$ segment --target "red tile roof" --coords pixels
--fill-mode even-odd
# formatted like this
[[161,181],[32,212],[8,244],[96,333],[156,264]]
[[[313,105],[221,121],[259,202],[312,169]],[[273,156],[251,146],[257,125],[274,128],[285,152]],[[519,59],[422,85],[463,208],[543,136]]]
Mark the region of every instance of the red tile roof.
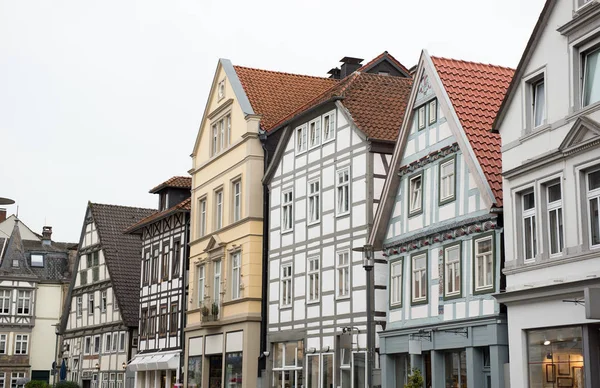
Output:
[[386,58],[388,59],[403,71],[407,74],[410,74],[409,69],[408,69],[390,54],[386,51],[385,51],[379,55],[357,70],[358,71],[367,71],[369,67],[381,60],[381,59]]
[[180,188],[191,189],[191,177],[179,176],[175,176],[160,184],[149,191],[151,193],[155,193],[162,189],[169,187],[176,188]]
[[187,199],[168,209],[158,212],[156,212],[142,219],[138,222],[128,227],[123,233],[132,233],[146,225],[159,220],[167,217],[173,214],[181,212],[189,212],[191,209],[191,198],[187,198]]
[[261,128],[266,131],[273,129],[275,124],[295,110],[332,86],[337,83],[337,80],[326,78],[302,75],[256,69],[238,66],[233,66],[255,113],[261,115]]
[[456,113],[496,199],[496,206],[502,206],[502,187],[501,142],[500,135],[491,132],[492,125],[514,73],[513,69],[497,66],[436,57],[431,58]]

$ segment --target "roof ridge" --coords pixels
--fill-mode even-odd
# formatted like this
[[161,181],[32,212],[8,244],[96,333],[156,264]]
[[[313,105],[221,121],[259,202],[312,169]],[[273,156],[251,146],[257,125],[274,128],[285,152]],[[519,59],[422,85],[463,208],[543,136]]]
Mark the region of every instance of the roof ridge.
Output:
[[249,70],[264,72],[276,74],[288,75],[292,76],[308,78],[321,79],[330,79],[333,81],[337,81],[339,80],[335,80],[328,77],[324,77],[302,74],[294,73],[262,69],[249,67],[237,65],[233,65],[234,68],[239,68]]
[[118,205],[99,203],[90,202],[89,201],[90,205],[97,206],[106,206],[110,207],[119,208],[136,209],[146,211],[148,210],[153,211],[157,211],[157,209],[149,208],[144,208],[133,206]]
[[469,64],[482,65],[482,66],[498,68],[513,71],[514,73],[515,69],[510,67],[481,62],[465,60],[438,56],[431,56],[432,59],[436,59],[441,60],[459,62]]

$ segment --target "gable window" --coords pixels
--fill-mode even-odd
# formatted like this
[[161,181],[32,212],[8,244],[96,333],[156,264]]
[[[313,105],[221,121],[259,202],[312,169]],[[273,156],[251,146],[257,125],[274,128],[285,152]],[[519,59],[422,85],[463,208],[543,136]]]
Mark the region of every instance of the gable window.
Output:
[[242,181],[238,180],[237,181],[233,183],[233,221],[235,222],[240,220],[241,218],[241,182]]
[[337,282],[337,297],[349,297],[350,275],[350,258],[349,251],[345,251],[343,252],[337,252],[337,273],[338,277]]
[[84,238],[84,242],[83,246],[87,246],[91,245],[96,244],[98,240],[97,238],[97,234],[96,230],[95,223],[91,222],[86,225],[86,229]]
[[281,281],[280,279],[281,285],[281,306],[291,306],[292,302],[292,264],[286,264],[281,267]]
[[320,117],[309,123],[309,130],[310,148],[312,148],[319,145],[320,143],[321,125],[321,121]]
[[117,311],[119,310],[118,301],[116,295],[116,294],[113,289],[113,311]]
[[21,265],[19,265],[19,260],[17,259],[13,259],[12,262],[12,267],[17,268]]
[[316,180],[308,183],[309,192],[308,196],[309,216],[309,223],[314,223],[320,221],[320,181]]
[[200,237],[205,236],[206,234],[206,208],[207,206],[206,199],[201,199],[199,202],[199,229]]
[[163,242],[163,249],[161,261],[161,271],[162,279],[163,281],[168,279],[169,271],[169,243],[170,242],[167,241]]
[[169,327],[169,333],[172,334],[176,334],[178,329],[178,306],[176,303],[172,303],[174,304],[171,304],[171,311]]
[[237,299],[241,297],[241,286],[242,288],[241,282],[242,278],[241,271],[241,252],[237,252],[231,255],[232,265],[232,299]]
[[202,307],[205,296],[205,265],[201,265],[197,267],[198,279],[197,287],[198,287],[197,293],[198,301],[198,307]]
[[320,292],[320,257],[314,257],[308,259],[308,301],[311,302],[318,301]]
[[422,107],[417,108],[417,122],[418,130],[420,130],[424,129],[426,125],[425,120],[425,106],[420,106]]
[[523,236],[524,258],[525,261],[530,260],[534,260],[537,253],[536,225],[535,208],[535,199],[534,192],[531,191],[526,193],[522,194],[521,198],[522,204],[522,210]]
[[[119,351],[122,352],[125,350],[125,342],[126,334],[125,332],[121,332],[119,335]],[[135,337],[134,340],[136,339]]]
[[543,78],[532,83],[531,86],[532,99],[533,127],[538,127],[544,123],[545,115],[545,83]]
[[222,228],[223,208],[223,192],[224,191],[220,190],[215,193],[215,230],[218,230]]
[[89,295],[88,293],[88,314],[93,314],[94,312],[94,293],[90,293]]
[[[88,269],[92,269],[92,281],[95,282],[99,281],[99,253],[100,252],[96,251],[87,255],[86,259],[87,263],[86,262],[87,266]],[[87,281],[87,275],[86,277],[86,283]]]
[[211,156],[221,153],[224,149],[228,147],[230,143],[231,121],[231,116],[228,114],[212,124],[211,129]]
[[561,184],[562,183],[558,182],[547,187],[547,201],[549,233],[550,255],[561,254],[564,246],[563,227],[562,202]]
[[461,292],[461,242],[444,248],[444,291],[445,297],[449,297],[460,296]]
[[159,262],[159,247],[160,246],[156,245],[153,248],[152,269],[152,282],[157,284],[158,280]]
[[295,129],[296,137],[296,149],[297,153],[300,153],[306,151],[307,147],[307,129],[306,125],[304,125],[299,127]]
[[219,303],[221,299],[221,261],[219,260],[214,262],[213,285],[213,289],[214,293],[213,297],[214,303],[220,304]]
[[11,296],[11,291],[9,290],[0,290],[0,314],[9,314],[10,312]]
[[31,311],[31,291],[21,290],[19,292],[18,290],[17,309],[17,315],[30,315]]
[[34,267],[44,267],[44,256],[42,255],[36,254],[32,254],[31,257],[31,266]]
[[439,182],[440,192],[439,204],[442,205],[452,201],[455,199],[455,168],[455,159],[453,158],[446,161],[441,162],[439,166],[439,176],[440,180]]
[[600,169],[587,174],[587,182],[588,188],[587,193],[587,197],[589,204],[589,216],[591,245],[596,246],[600,245],[600,219],[599,215],[600,203]]
[[474,257],[475,261],[474,268],[474,275],[475,291],[485,290],[493,288],[493,276],[494,272],[493,263],[493,240],[492,242],[493,235],[490,235],[474,240]]
[[428,103],[428,105],[429,117],[428,122],[430,125],[435,123],[437,120],[437,99],[434,99]]
[[76,315],[77,317],[81,317],[82,316],[83,300],[82,296],[78,296],[76,300]]
[[173,254],[172,273],[172,277],[175,278],[179,276],[180,269],[181,249],[181,242],[179,241],[174,241],[173,246]]
[[292,230],[293,226],[293,190],[287,190],[282,193],[282,230],[287,231]]
[[107,292],[105,289],[101,294],[101,312],[106,312],[107,306]]
[[335,136],[335,111],[332,111],[323,116],[323,142],[325,142],[334,138]]
[[349,168],[345,168],[337,171],[336,187],[336,214],[339,215],[347,214],[349,211],[349,190],[350,172]]
[[426,302],[427,298],[427,290],[428,286],[427,275],[427,253],[413,255],[411,259],[412,265],[412,300],[413,304],[424,302]]
[[16,334],[15,337],[15,354],[21,355],[25,355],[28,354],[28,341],[29,335],[25,334]]
[[168,312],[167,305],[162,305],[160,306],[159,327],[159,335],[161,336],[165,336],[167,332],[167,328]]
[[225,80],[221,80],[218,84],[218,99],[220,100],[224,98],[225,96]]
[[6,350],[7,344],[7,335],[5,334],[1,334],[0,337],[0,354],[6,354],[7,348]]
[[83,270],[81,271],[80,272],[80,285],[86,285],[88,282],[88,272],[87,270]]
[[150,276],[150,252],[149,250],[145,250],[144,254],[143,269],[143,282],[144,286],[149,284]]
[[583,67],[583,88],[582,105],[587,106],[600,100],[600,49],[593,49],[582,54]]
[[402,287],[403,265],[403,259],[395,261],[390,264],[390,305],[398,307],[402,305]]
[[414,176],[409,179],[409,210],[409,216],[417,214],[421,212],[423,199],[422,196],[422,175],[421,174]]

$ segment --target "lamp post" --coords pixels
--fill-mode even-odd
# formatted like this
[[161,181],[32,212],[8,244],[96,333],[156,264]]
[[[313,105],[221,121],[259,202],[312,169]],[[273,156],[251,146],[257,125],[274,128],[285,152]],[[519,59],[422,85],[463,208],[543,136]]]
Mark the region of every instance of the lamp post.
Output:
[[58,348],[59,344],[58,343],[60,332],[60,323],[55,323],[57,324],[51,325],[55,327],[55,337],[56,335],[55,344],[55,360],[53,363],[53,381],[54,387],[56,384],[57,369],[58,363],[57,364],[58,355]]
[[353,251],[362,252],[363,256],[363,267],[366,272],[367,302],[366,311],[367,309],[367,381],[367,387],[373,387],[374,353],[374,333],[373,316],[374,294],[374,255],[373,246],[368,244],[361,247],[353,248]]

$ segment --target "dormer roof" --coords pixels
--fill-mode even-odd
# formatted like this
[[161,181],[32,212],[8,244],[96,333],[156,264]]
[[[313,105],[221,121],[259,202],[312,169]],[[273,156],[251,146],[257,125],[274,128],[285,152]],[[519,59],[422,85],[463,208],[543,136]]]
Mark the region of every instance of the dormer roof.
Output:
[[191,181],[192,183],[191,177],[187,176],[175,176],[170,178],[166,181],[158,185],[150,190],[149,193],[155,194],[163,189],[168,188],[172,188],[191,189]]

